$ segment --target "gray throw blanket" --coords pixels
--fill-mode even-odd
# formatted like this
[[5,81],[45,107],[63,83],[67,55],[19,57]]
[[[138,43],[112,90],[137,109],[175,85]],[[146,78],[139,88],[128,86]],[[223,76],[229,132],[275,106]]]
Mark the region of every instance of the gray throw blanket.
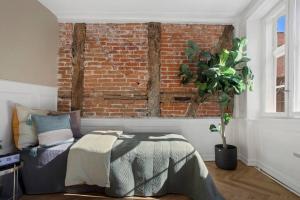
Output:
[[131,196],[160,196],[169,193],[186,195],[193,200],[223,200],[223,197],[219,194],[207,169],[202,159],[199,154],[183,136],[175,134],[151,134],[138,133],[140,134],[121,135],[114,145],[111,154],[110,179],[111,187],[106,189],[107,195],[116,197]]

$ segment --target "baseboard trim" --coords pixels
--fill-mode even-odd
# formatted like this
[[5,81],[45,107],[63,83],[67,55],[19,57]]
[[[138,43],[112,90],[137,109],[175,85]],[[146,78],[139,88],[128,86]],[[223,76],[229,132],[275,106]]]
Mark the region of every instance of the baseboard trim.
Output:
[[238,156],[238,160],[239,160],[245,164],[245,165],[250,166],[256,166],[256,164],[257,164],[255,159],[250,159],[246,156],[242,154],[239,153]]
[[298,184],[289,177],[288,177],[277,170],[260,161],[256,161],[258,170],[270,177],[273,180],[287,189],[295,194],[300,197],[300,185]]

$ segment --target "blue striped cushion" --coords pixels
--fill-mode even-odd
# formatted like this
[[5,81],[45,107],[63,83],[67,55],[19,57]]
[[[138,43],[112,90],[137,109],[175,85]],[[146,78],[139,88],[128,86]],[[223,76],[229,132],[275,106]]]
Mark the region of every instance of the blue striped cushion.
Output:
[[59,144],[67,142],[71,142],[74,140],[70,124],[70,115],[49,116],[33,115],[32,114],[32,119],[38,136],[39,144],[39,145],[44,146],[50,146]]

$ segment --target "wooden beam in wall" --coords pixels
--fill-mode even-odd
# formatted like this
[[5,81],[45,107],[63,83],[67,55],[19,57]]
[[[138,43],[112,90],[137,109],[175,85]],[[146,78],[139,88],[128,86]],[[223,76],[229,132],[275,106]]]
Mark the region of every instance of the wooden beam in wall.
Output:
[[226,25],[224,28],[223,32],[220,38],[219,37],[219,41],[213,50],[213,52],[217,52],[216,53],[221,51],[222,49],[227,48],[227,49],[232,47],[232,41],[234,33],[234,27],[231,25]]
[[148,23],[148,69],[149,73],[148,90],[148,102],[149,116],[152,117],[156,117],[160,116],[160,65],[161,67],[160,58],[160,54],[161,32],[161,23],[150,22],[152,23]]
[[[224,28],[222,35],[221,35],[217,44],[212,50],[213,53],[217,53],[221,51],[222,49],[227,48],[227,49],[232,47],[232,43],[234,27],[231,25],[226,25]],[[186,117],[193,117],[193,118],[197,117],[197,111],[200,104],[199,101],[199,96],[200,95],[196,94],[191,99],[188,109],[186,113]]]
[[81,110],[82,112],[83,93],[84,73],[84,50],[86,38],[86,24],[82,23],[76,23],[74,26],[73,34],[72,53],[72,65],[73,69],[72,78],[72,82],[71,103],[71,110]]

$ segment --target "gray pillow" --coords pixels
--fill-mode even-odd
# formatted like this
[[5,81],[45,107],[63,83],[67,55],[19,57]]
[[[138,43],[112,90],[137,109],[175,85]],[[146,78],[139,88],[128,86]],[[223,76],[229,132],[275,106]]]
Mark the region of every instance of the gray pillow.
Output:
[[48,114],[49,115],[55,116],[69,114],[70,116],[70,122],[71,128],[73,135],[73,137],[77,139],[82,137],[81,130],[81,121],[80,110],[75,110],[77,111],[65,112],[53,112],[53,111]]
[[74,138],[71,130],[70,121],[70,115],[48,116],[36,115],[32,115],[32,120],[38,137],[39,145],[42,146],[49,146],[61,144],[67,142],[73,142]]

